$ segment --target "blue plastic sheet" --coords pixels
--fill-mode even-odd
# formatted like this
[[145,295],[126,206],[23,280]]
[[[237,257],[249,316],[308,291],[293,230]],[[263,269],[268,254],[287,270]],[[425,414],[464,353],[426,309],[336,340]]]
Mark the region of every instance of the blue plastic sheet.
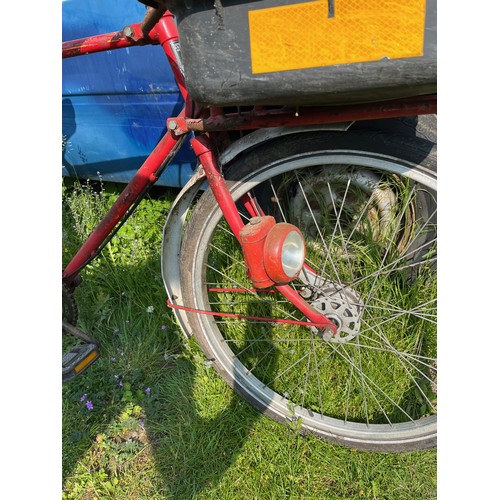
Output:
[[[179,113],[184,105],[162,47],[156,46],[127,48],[65,59],[62,64],[62,107],[63,175],[88,179],[127,183],[166,131],[166,119]],[[145,6],[135,0],[62,0],[62,40],[66,41],[119,30],[129,24],[140,22],[145,14]],[[187,142],[174,160],[158,180],[157,185],[182,187],[191,176],[196,164],[196,160]]]

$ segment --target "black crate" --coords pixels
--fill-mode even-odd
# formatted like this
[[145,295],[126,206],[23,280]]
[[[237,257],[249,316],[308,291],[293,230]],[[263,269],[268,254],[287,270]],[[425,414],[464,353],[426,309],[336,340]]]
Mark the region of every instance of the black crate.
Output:
[[437,74],[436,0],[261,0],[253,1],[231,0],[178,0],[172,9],[177,18],[187,87],[193,99],[202,104],[222,106],[237,105],[280,104],[320,105],[376,101],[436,93]]

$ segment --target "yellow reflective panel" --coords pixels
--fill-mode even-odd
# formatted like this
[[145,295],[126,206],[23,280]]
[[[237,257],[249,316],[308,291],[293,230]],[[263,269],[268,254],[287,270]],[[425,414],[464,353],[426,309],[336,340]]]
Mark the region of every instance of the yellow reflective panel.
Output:
[[392,59],[423,56],[426,0],[334,0],[334,17],[328,17],[328,0],[317,0],[298,4],[249,11],[249,29],[252,69],[253,73],[260,73],[380,60],[384,58]]
[[75,368],[75,372],[78,373],[80,372],[86,367],[97,357],[97,353],[96,351],[92,351],[89,355],[78,364]]

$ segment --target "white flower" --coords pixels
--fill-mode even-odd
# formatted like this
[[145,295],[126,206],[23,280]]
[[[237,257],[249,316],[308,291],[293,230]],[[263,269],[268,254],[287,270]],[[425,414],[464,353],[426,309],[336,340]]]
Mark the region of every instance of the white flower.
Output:
[[154,311],[154,307],[153,306],[149,306],[146,308],[146,312],[151,313]]

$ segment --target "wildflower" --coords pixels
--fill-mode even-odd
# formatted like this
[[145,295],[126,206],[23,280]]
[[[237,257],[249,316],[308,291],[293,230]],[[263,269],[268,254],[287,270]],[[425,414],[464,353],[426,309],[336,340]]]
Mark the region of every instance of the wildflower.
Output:
[[86,403],[86,407],[88,410],[92,410],[93,409],[93,405],[92,401],[88,400]]
[[87,394],[85,394],[81,396],[80,401],[82,402],[86,400],[87,396]]
[[166,325],[162,325],[161,328],[162,330],[166,330],[167,326],[166,328]]
[[148,386],[145,390],[145,393],[149,395],[151,391],[151,390]]
[[115,362],[116,360],[116,358],[115,357],[111,357],[111,362]]
[[146,308],[146,312],[151,313],[154,311],[154,307],[153,306],[149,306]]

